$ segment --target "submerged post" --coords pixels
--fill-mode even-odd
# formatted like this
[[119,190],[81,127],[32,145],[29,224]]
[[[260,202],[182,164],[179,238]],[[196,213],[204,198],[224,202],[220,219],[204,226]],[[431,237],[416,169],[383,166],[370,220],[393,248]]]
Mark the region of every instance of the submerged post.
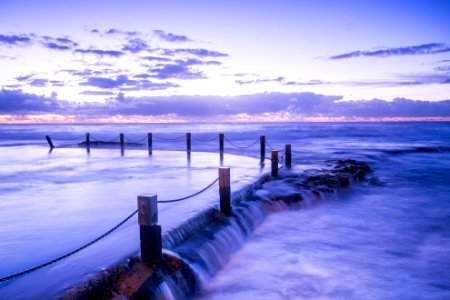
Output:
[[221,212],[227,216],[231,216],[231,197],[230,176],[230,168],[228,167],[220,167],[219,170],[219,184],[220,204],[220,208]]
[[186,133],[186,147],[188,155],[190,154],[191,150],[191,133]]
[[50,149],[53,149],[54,147],[54,145],[49,135],[46,135],[45,137],[49,145]]
[[260,160],[262,164],[265,160],[265,149],[266,139],[264,135],[261,135],[260,138]]
[[274,177],[278,177],[278,151],[276,150],[272,150],[271,153],[271,176]]
[[291,144],[286,144],[285,147],[285,167],[287,168],[291,168],[292,157],[291,152]]
[[150,131],[148,134],[148,147],[149,155],[152,155],[152,134]]
[[86,133],[86,147],[88,154],[90,151],[90,133]]
[[120,140],[120,144],[121,152],[122,156],[124,153],[124,134],[122,133],[119,134]]
[[149,267],[159,263],[162,259],[162,243],[161,226],[157,225],[158,220],[157,201],[157,194],[145,194],[137,197],[138,213],[138,223],[140,227],[140,243],[142,262]]
[[119,137],[120,135],[120,144],[122,148],[124,145],[124,134],[122,133],[120,133]]

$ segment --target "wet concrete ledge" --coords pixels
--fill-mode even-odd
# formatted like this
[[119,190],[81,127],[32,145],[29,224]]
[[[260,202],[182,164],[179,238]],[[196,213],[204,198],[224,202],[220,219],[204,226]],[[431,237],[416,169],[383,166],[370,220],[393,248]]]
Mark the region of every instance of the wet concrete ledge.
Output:
[[[130,257],[121,263],[105,270],[94,278],[83,284],[70,290],[58,299],[159,299],[168,295],[176,299],[190,298],[201,288],[202,281],[189,264],[195,261],[202,265],[201,259],[198,254],[204,246],[214,240],[231,226],[237,226],[245,237],[249,236],[253,230],[265,218],[252,216],[252,208],[256,207],[266,214],[287,209],[297,209],[319,203],[340,190],[365,179],[371,170],[367,163],[353,160],[327,161],[323,169],[317,170],[309,170],[299,173],[288,170],[281,170],[279,177],[275,178],[268,175],[263,176],[256,182],[232,194],[233,212],[232,217],[226,217],[216,208],[209,209],[188,220],[163,236],[163,260],[158,264],[151,267],[145,266],[138,255]],[[236,241],[225,254],[225,260],[242,245],[240,241]],[[207,273],[212,276],[220,267],[220,262],[216,262],[214,266],[208,269]],[[220,243],[215,247],[223,247]],[[249,223],[250,218],[256,219]]]

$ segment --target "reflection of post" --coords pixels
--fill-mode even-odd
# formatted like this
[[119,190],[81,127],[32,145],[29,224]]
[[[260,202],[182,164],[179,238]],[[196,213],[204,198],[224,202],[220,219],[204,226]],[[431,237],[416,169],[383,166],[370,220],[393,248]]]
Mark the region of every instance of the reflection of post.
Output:
[[188,156],[190,156],[191,148],[191,133],[186,133],[186,147]]
[[88,154],[90,151],[90,133],[86,133],[86,147]]
[[260,138],[260,162],[263,163],[264,163],[265,159],[265,149],[266,139],[264,135],[261,135]]
[[124,134],[122,133],[120,133],[120,141],[121,153],[123,156],[124,152]]
[[54,147],[54,145],[49,135],[46,135],[45,137],[49,145],[50,149],[53,149]]
[[149,155],[152,155],[152,134],[150,131],[148,134],[148,147]]
[[291,168],[292,157],[291,152],[291,144],[286,144],[285,147],[285,164],[286,168]]
[[226,167],[220,167],[219,170],[219,184],[220,204],[220,208],[221,212],[225,214],[227,216],[231,216],[232,209],[231,208],[231,197],[230,176],[230,168]]
[[140,228],[140,244],[142,261],[145,265],[150,267],[160,262],[162,258],[162,245],[161,226],[157,225],[158,220],[157,201],[157,194],[145,194],[137,197],[138,211],[138,221]]
[[221,165],[223,165],[224,151],[224,135],[225,134],[221,133],[219,135],[219,143],[220,157],[220,161]]
[[278,177],[278,151],[276,150],[272,150],[271,153],[271,176],[274,177]]

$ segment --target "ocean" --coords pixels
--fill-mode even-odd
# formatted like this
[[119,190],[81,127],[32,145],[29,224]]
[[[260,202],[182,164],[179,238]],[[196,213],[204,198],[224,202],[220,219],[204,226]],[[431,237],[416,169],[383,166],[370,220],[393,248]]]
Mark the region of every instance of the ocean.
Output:
[[[271,149],[283,149],[285,144],[292,144],[293,172],[322,168],[328,160],[351,159],[366,161],[373,170],[366,181],[356,184],[325,201],[306,209],[269,214],[216,275],[204,283],[198,297],[206,299],[450,299],[450,122],[393,123],[259,123],[191,124],[0,125],[0,278],[55,257],[87,241],[127,215],[135,206],[135,195],[158,189],[158,194],[165,198],[177,197],[198,190],[213,180],[220,165],[218,133],[225,134],[225,156],[223,164],[237,170],[234,182],[236,188],[250,182],[269,169],[259,167],[259,136],[265,134],[267,142],[266,157]],[[129,234],[137,226],[129,224],[118,232],[80,256],[9,282],[0,283],[0,299],[14,295],[18,300],[36,296],[51,298],[78,281],[89,277],[97,271],[138,250],[138,236]],[[174,205],[165,213],[168,219],[182,219],[196,214],[215,200],[215,190],[210,192],[184,207]],[[114,145],[92,146],[89,153],[77,144],[84,140],[86,131],[90,133],[91,140],[118,141],[119,133],[124,133],[128,145],[123,153]],[[21,293],[43,281],[51,281],[49,275],[64,266],[76,274],[63,283],[57,280],[43,288]],[[186,160],[186,146],[184,136],[188,131],[192,134],[192,155]],[[154,155],[149,158],[146,142],[148,132],[152,132]],[[44,135],[51,136],[56,147],[50,153]],[[111,249],[121,254],[97,254]],[[176,221],[167,222],[167,226],[176,226]]]

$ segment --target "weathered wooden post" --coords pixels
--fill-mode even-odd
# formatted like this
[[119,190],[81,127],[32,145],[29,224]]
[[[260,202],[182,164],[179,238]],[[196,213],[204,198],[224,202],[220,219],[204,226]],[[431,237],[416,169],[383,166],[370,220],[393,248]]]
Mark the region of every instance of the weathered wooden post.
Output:
[[152,155],[152,134],[150,131],[148,134],[148,147],[149,155]]
[[221,165],[223,164],[224,154],[224,135],[223,133],[219,133],[219,141],[220,157],[220,161]]
[[49,135],[46,135],[45,137],[49,145],[50,149],[53,149],[54,147],[54,145]]
[[292,157],[291,152],[291,144],[286,144],[285,147],[285,167],[287,168],[291,168]]
[[278,151],[276,150],[272,150],[271,153],[271,176],[274,177],[278,177]]
[[228,167],[220,167],[219,170],[219,184],[220,204],[220,208],[221,212],[227,216],[231,216],[232,209],[231,208],[231,197],[230,176],[230,168]]
[[86,147],[88,154],[90,151],[90,133],[86,133]]
[[224,151],[224,135],[223,133],[219,133],[219,148],[221,153],[225,152]]
[[265,149],[266,139],[264,135],[261,135],[260,138],[260,159],[261,163],[264,163],[265,159]]
[[157,225],[158,220],[157,201],[157,194],[145,194],[137,197],[138,213],[138,223],[140,227],[140,244],[142,261],[146,266],[150,267],[162,261],[162,243],[161,226]]
[[190,155],[191,149],[191,133],[186,133],[186,147],[188,155]]

